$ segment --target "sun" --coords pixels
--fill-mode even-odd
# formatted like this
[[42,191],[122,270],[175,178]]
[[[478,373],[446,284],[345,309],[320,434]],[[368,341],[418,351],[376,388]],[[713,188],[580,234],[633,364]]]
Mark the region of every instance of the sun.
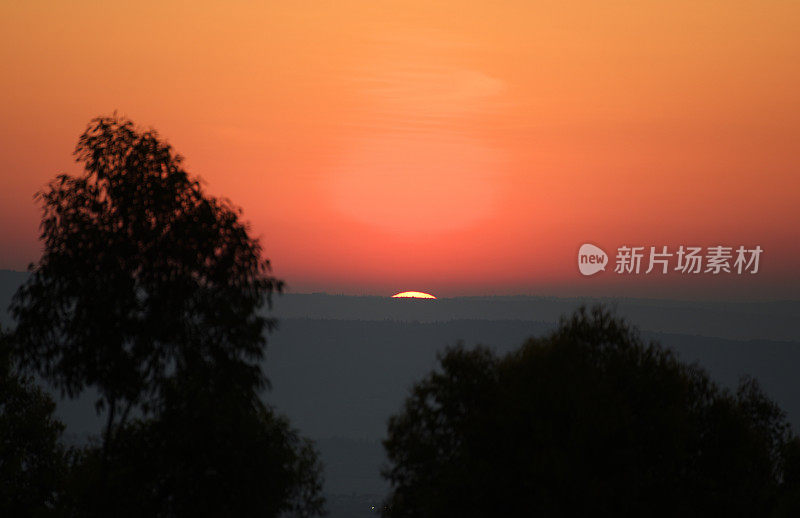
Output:
[[411,298],[432,299],[436,299],[437,297],[427,293],[416,291],[407,291],[405,292],[401,292],[396,294],[391,297],[394,298]]

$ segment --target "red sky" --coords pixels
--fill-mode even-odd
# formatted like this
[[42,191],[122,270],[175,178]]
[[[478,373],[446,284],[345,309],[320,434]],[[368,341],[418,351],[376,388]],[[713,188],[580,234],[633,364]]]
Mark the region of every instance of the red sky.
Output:
[[[119,111],[139,124],[156,128],[187,160],[188,169],[205,180],[208,192],[233,199],[262,240],[277,272],[293,290],[385,294],[414,289],[442,296],[473,294],[624,295],[703,298],[797,298],[800,288],[799,262],[800,126],[800,3],[787,1],[651,2],[377,2],[325,2],[5,2],[0,9],[0,269],[22,269],[38,256],[38,211],[31,196],[59,171],[80,172],[70,155],[79,134],[93,116]],[[612,254],[618,245],[760,245],[764,250],[759,274],[747,276],[622,276],[609,270],[589,278],[578,275],[577,248],[588,241]]]

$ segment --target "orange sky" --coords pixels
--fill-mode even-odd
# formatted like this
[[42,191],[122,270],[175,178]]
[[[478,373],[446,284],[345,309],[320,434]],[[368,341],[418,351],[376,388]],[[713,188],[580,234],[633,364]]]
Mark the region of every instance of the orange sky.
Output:
[[[117,110],[142,125],[156,127],[187,159],[187,167],[206,181],[209,193],[226,196],[242,207],[281,276],[293,290],[387,294],[416,289],[440,296],[499,293],[593,294],[727,298],[798,298],[800,159],[800,3],[792,1],[504,2],[362,2],[323,2],[63,2],[11,1],[0,5],[0,268],[21,269],[38,256],[38,210],[30,197],[59,171],[79,172],[70,152],[89,118]],[[748,277],[624,277],[608,271],[586,279],[576,272],[576,249],[589,241],[612,253],[619,245],[761,245],[765,250],[759,275]]]

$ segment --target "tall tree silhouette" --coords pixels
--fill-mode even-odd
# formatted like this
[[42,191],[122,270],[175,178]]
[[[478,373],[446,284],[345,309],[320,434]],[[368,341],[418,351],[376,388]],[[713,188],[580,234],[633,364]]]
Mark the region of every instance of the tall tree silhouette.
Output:
[[[269,385],[260,365],[266,346],[265,335],[275,324],[259,310],[271,304],[271,296],[283,283],[272,276],[260,243],[240,219],[241,211],[225,199],[213,198],[183,169],[183,159],[153,130],[138,130],[130,120],[115,116],[94,118],[80,138],[74,154],[85,169],[80,176],[60,175],[36,196],[43,205],[41,232],[45,252],[13,299],[10,309],[17,322],[12,341],[22,367],[37,373],[71,398],[92,386],[98,391],[97,411],[107,413],[100,449],[89,449],[76,465],[72,504],[76,514],[120,515],[125,494],[143,497],[127,510],[153,516],[196,516],[188,509],[224,512],[232,495],[240,495],[235,507],[241,516],[271,516],[291,508],[304,516],[321,510],[319,467],[314,449],[260,401],[259,391]],[[250,483],[247,494],[232,489],[236,484]],[[242,461],[238,472],[234,460]]]
[[199,182],[184,171],[182,158],[152,130],[140,131],[128,120],[114,116],[95,118],[80,138],[74,154],[85,170],[81,176],[60,175],[36,196],[43,204],[41,234],[45,252],[15,296],[10,309],[17,322],[15,340],[22,365],[34,369],[70,397],[90,386],[99,391],[98,409],[107,410],[106,438],[137,407],[147,412],[162,394],[165,381],[210,362],[232,373],[229,377],[246,387],[261,387],[267,382],[259,366],[265,347],[264,332],[271,328],[273,322],[256,312],[282,284],[269,274],[269,262],[261,258],[261,246],[239,219],[240,211],[229,202],[206,195]]
[[768,516],[781,499],[788,509],[796,489],[796,444],[782,411],[761,392],[755,380],[745,379],[735,394],[717,387],[700,368],[680,362],[670,351],[654,343],[644,343],[634,329],[602,308],[578,311],[549,336],[530,340],[518,350],[500,358],[484,348],[452,348],[440,356],[441,368],[416,384],[401,413],[390,418],[386,448],[391,464],[384,472],[394,489],[387,503],[389,516],[568,516],[572,515],[679,516]]

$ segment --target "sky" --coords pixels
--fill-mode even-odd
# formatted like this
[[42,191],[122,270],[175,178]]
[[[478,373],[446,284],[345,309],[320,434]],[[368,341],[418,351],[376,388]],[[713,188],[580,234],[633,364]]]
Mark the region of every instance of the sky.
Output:
[[[188,171],[204,179],[206,191],[237,203],[290,291],[388,295],[412,289],[442,296],[502,294],[599,295],[751,300],[799,298],[800,161],[800,3],[786,0],[600,2],[592,1],[445,1],[149,2],[53,2],[4,0],[0,12],[0,269],[22,270],[39,256],[38,227],[40,213],[31,196],[59,172],[81,173],[70,153],[90,118],[116,111],[144,127],[153,127],[185,157]],[[620,274],[613,270],[619,246],[667,247],[673,252],[680,246],[762,247],[758,274]],[[610,267],[589,277],[579,274],[576,254],[588,242],[608,252]]]

